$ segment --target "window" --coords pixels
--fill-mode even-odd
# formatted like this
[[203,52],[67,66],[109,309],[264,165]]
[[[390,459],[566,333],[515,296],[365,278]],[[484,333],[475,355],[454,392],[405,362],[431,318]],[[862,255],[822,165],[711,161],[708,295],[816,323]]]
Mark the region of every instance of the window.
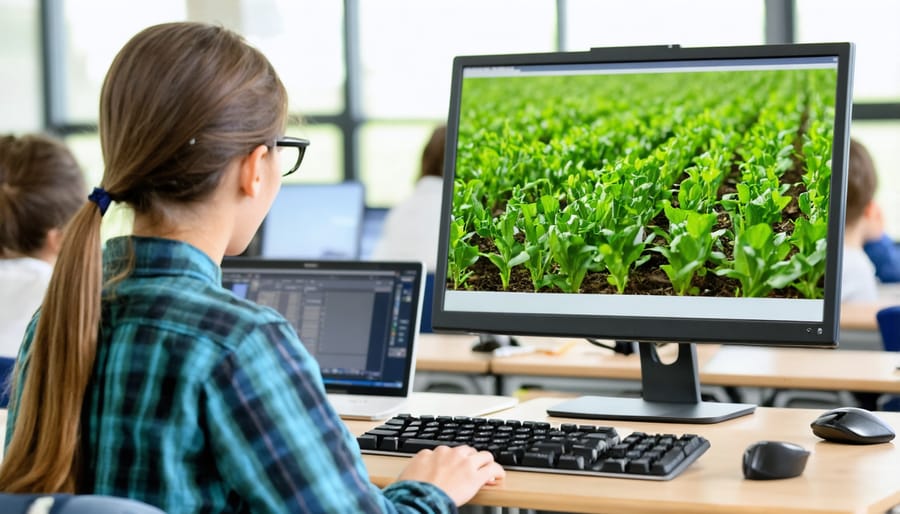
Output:
[[[497,0],[464,0],[452,2],[422,2],[415,0],[359,1],[359,46],[362,126],[359,132],[359,170],[361,178],[367,185],[367,203],[376,206],[389,206],[406,197],[411,191],[418,175],[422,150],[434,126],[444,121],[447,117],[453,56],[469,54],[543,52],[555,50],[555,2],[551,0],[519,0],[513,9],[508,2]],[[421,120],[409,123],[401,123],[407,120]]]
[[[75,124],[95,124],[98,116],[100,90],[107,71],[116,53],[132,36],[143,28],[158,23],[186,19],[185,0],[155,0],[151,2],[118,2],[114,0],[80,0],[63,2],[65,32],[55,36],[63,38],[59,47],[65,49],[65,54],[57,64],[62,71],[64,105],[57,106],[61,111],[54,113],[53,119]],[[98,23],[98,13],[102,13],[105,20],[115,20],[114,23]]]
[[386,123],[372,122],[364,125],[359,132],[361,155],[365,156],[360,168],[362,181],[366,186],[367,205],[376,207],[393,205],[401,201],[408,195],[419,176],[422,151],[434,127],[435,123]]
[[583,0],[568,0],[566,9],[565,32],[566,36],[565,49],[572,51],[588,50],[593,47],[664,44],[679,44],[683,46],[713,46],[747,44],[762,44],[764,40],[764,2],[757,0],[744,0],[723,2],[719,0],[643,0],[639,2]]
[[36,2],[27,0],[6,0],[0,4],[0,34],[3,34],[3,43],[0,47],[0,81],[3,92],[0,98],[0,132],[22,132],[39,130],[42,126],[41,63],[39,41],[39,14]]
[[900,102],[900,62],[897,57],[897,52],[900,47],[900,32],[896,27],[900,14],[900,3],[893,0],[858,0],[850,3],[839,0],[797,0],[797,42],[850,41],[856,43],[856,63],[854,77],[854,101],[881,101]]
[[[892,27],[900,16],[900,4],[894,0],[860,0],[850,5],[838,0],[733,0],[641,0],[522,0],[512,3],[502,0],[348,0],[324,2],[316,0],[161,0],[139,3],[110,0],[5,0],[0,7],[0,28],[5,38],[0,53],[0,69],[5,83],[0,129],[20,131],[48,128],[70,135],[96,126],[100,86],[114,54],[128,38],[145,26],[159,22],[192,19],[219,23],[237,30],[270,58],[288,88],[291,114],[304,118],[304,125],[287,130],[313,142],[302,168],[290,181],[331,182],[352,178],[365,182],[370,206],[390,206],[410,193],[418,174],[421,151],[432,128],[446,119],[452,58],[456,55],[585,50],[591,47],[675,43],[687,46],[765,43],[767,22],[787,26],[782,17],[793,12],[796,42],[849,41],[857,42],[857,65],[854,85],[856,106],[853,133],[871,149],[882,178],[878,199],[886,210],[900,204],[893,173],[900,165],[896,144],[900,135],[900,62],[894,50],[900,47],[900,33]],[[96,183],[102,171],[97,134],[71,136],[76,153]],[[47,35],[52,43],[46,68],[54,90],[42,94],[41,5],[63,30]],[[892,235],[900,239],[900,210],[885,212]],[[53,126],[43,127],[43,105],[49,105]],[[98,23],[98,11],[116,23]]]
[[241,31],[249,41],[265,53],[279,74],[289,93],[290,111],[306,116],[339,114],[344,108],[343,89],[346,74],[344,62],[343,11],[341,2],[326,2],[314,0],[279,0],[266,3],[266,9],[257,9],[246,5]]
[[883,212],[887,233],[896,241],[900,241],[900,176],[897,172],[900,167],[900,121],[872,121],[858,120],[853,122],[851,131],[853,137],[859,140],[871,153],[879,179],[876,200]]

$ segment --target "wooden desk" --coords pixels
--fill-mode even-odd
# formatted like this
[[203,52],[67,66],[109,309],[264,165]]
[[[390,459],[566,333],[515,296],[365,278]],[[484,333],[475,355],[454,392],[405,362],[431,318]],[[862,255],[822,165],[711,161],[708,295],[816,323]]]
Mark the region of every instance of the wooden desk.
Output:
[[887,306],[887,303],[878,302],[874,303],[846,303],[841,305],[840,318],[840,328],[843,330],[851,330],[874,331],[878,331],[877,321],[875,316],[878,310]]
[[[806,389],[837,391],[864,391],[890,393],[900,393],[900,373],[896,368],[900,362],[900,354],[880,351],[842,351],[814,349],[728,346],[698,344],[697,349],[700,381],[703,385]],[[594,348],[584,343],[562,355],[554,356],[534,354],[495,358],[490,365],[494,374],[514,376],[520,375],[595,379],[626,379],[639,380],[641,376],[640,360],[637,355],[625,356]],[[663,359],[670,353],[674,358],[675,344],[660,349]]]
[[[417,415],[426,414],[438,414],[452,416],[480,416],[506,410],[518,404],[517,398],[509,396],[457,394],[445,393],[413,392],[401,412]],[[381,424],[383,420],[375,423]],[[367,420],[361,423],[369,423]],[[351,422],[345,420],[346,424]]]
[[900,362],[900,354],[881,351],[841,351],[817,349],[771,348],[723,346],[701,367],[701,383],[741,386],[842,391],[862,391],[888,393],[900,393],[900,371],[896,370]]
[[[491,372],[500,375],[524,375],[562,377],[640,380],[642,375],[639,354],[625,355],[615,353],[610,350],[592,346],[587,341],[578,340],[575,346],[561,355],[550,355],[539,353],[494,358],[491,362]],[[697,345],[698,365],[702,368],[719,349],[719,345]],[[675,360],[678,348],[676,344],[662,346],[659,350],[661,358]],[[568,340],[562,339],[548,344],[565,345]],[[526,344],[532,344],[533,338],[526,338]]]
[[[803,513],[883,513],[900,502],[900,451],[894,443],[866,446],[839,445],[822,441],[811,433],[809,423],[821,412],[817,410],[758,408],[755,414],[713,425],[661,424],[605,421],[596,423],[615,426],[623,436],[635,430],[653,433],[697,433],[709,439],[712,447],[683,474],[671,481],[661,482],[522,472],[510,472],[501,484],[485,487],[472,499],[474,504],[542,509],[567,512],[620,514],[737,512],[742,514]],[[749,444],[763,439],[788,441],[801,445],[812,452],[803,475],[792,479],[769,481],[749,481],[742,478],[741,463],[743,451]],[[391,483],[407,463],[406,458],[365,455],[364,460],[373,482],[381,487]],[[560,400],[547,398],[529,401],[494,416],[505,419],[545,420],[547,408]],[[900,432],[900,413],[880,413],[896,430]],[[353,432],[359,434],[371,427],[371,423],[353,422],[348,424]],[[585,421],[550,418],[553,423]]]
[[454,388],[466,393],[492,394],[498,392],[496,377],[490,374],[491,353],[472,352],[471,347],[477,336],[427,333],[418,335],[416,354],[416,377],[414,385],[416,390],[424,391],[435,385],[449,384]]
[[416,355],[416,371],[432,371],[477,374],[489,374],[492,355],[489,353],[472,352],[471,348],[476,336],[470,335],[459,335],[426,333],[418,335]]

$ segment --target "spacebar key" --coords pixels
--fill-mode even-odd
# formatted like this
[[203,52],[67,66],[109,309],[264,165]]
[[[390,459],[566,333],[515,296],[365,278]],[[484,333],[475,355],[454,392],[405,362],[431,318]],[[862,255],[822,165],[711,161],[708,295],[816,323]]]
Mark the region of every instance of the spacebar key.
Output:
[[399,450],[405,453],[415,453],[423,449],[433,449],[439,446],[459,446],[463,444],[455,441],[443,441],[427,439],[421,439],[411,438],[403,441]]

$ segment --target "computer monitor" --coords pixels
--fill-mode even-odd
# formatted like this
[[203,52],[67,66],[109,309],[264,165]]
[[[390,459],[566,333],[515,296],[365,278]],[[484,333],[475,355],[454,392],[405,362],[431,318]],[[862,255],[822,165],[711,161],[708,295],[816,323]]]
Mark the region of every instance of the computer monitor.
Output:
[[334,184],[283,184],[260,229],[259,238],[260,255],[265,258],[316,259],[321,260],[350,260],[359,258],[365,196],[364,186],[359,182],[348,181]]
[[[448,126],[443,207],[432,321],[435,330],[604,338],[640,342],[643,399],[582,397],[550,409],[549,414],[575,417],[712,423],[753,412],[754,405],[701,402],[694,342],[788,346],[833,347],[837,344],[853,44],[830,43],[740,47],[684,48],[673,46],[596,49],[584,52],[456,57],[454,61]],[[681,343],[677,361],[669,365],[660,362],[656,343]]]

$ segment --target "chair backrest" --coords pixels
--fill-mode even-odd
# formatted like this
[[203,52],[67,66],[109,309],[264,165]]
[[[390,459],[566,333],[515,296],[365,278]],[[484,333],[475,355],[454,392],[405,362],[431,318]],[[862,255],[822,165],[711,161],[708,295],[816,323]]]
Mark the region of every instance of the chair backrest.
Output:
[[16,359],[8,357],[0,357],[0,408],[5,408],[8,406],[11,382],[12,375]]
[[18,494],[0,493],[0,511],[4,514],[166,514],[161,510],[142,502],[130,499],[99,495],[43,494]]
[[435,275],[434,272],[427,272],[424,290],[423,309],[420,327],[420,333],[433,333],[432,322],[432,313]]
[[881,309],[876,313],[876,317],[883,344],[884,349],[888,351],[900,351],[900,305]]

